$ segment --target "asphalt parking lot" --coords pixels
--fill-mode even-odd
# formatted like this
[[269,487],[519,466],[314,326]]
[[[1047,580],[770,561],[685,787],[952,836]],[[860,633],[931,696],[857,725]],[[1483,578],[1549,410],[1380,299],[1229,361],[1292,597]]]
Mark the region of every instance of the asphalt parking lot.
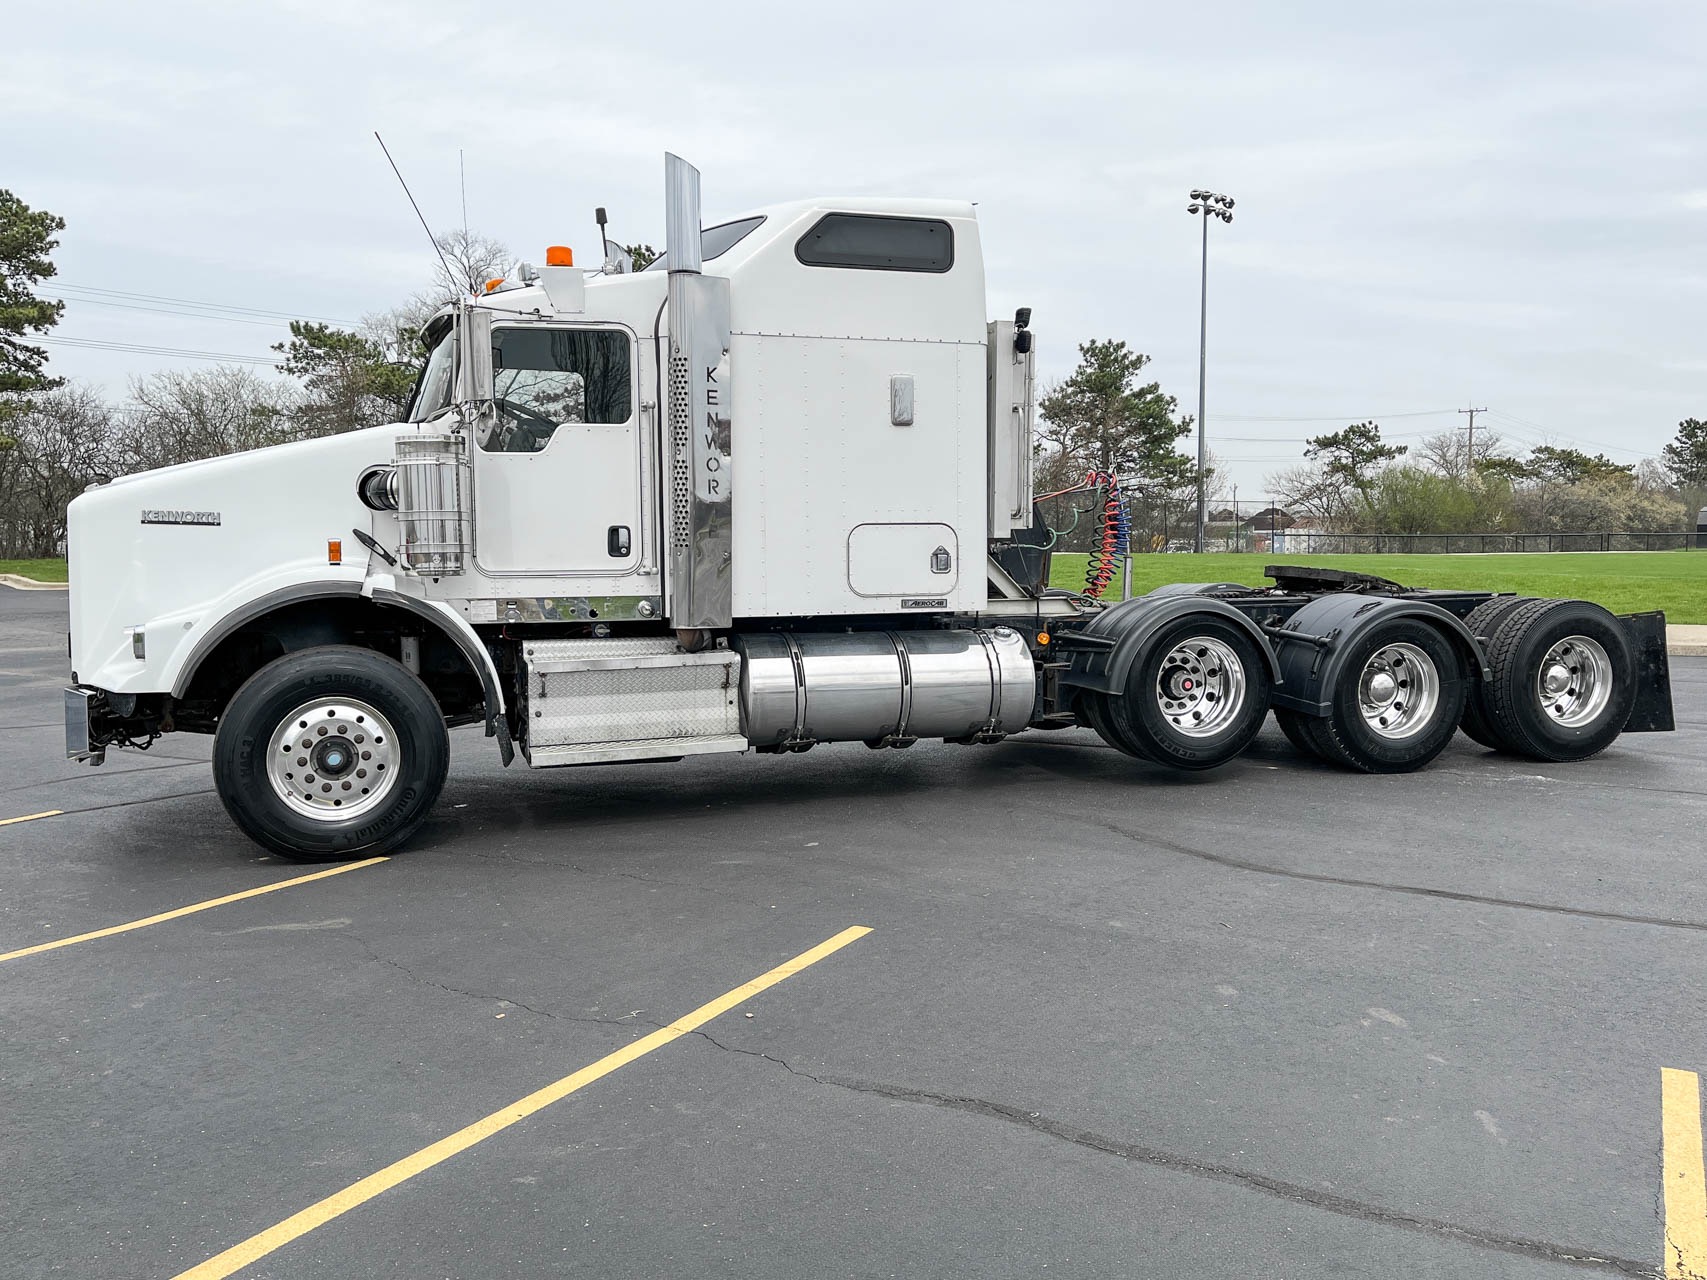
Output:
[[[19,956],[12,953],[323,871],[264,856],[232,827],[212,791],[207,739],[178,734],[92,770],[62,760],[65,595],[0,590],[0,820],[64,811],[0,827],[0,1276],[175,1277],[283,1223],[237,1275],[245,1277],[752,1276],[1660,1276],[1670,1230],[1678,1267],[1707,1223],[1683,1221],[1661,1175],[1687,1171],[1688,1124],[1662,1108],[1662,1069],[1707,1069],[1707,877],[1707,659],[1672,660],[1679,732],[1628,737],[1594,762],[1549,768],[1492,756],[1462,739],[1429,771],[1397,778],[1351,777],[1299,759],[1272,728],[1241,761],[1208,778],[1139,765],[1074,730],[987,747],[860,748],[574,771],[503,770],[477,729],[456,732],[452,775],[435,816],[401,855],[125,931]],[[518,1120],[504,1109],[615,1053],[619,1059]],[[756,994],[738,988],[835,937],[842,942]],[[683,1034],[658,1030],[727,994],[727,1006]],[[295,1216],[356,1185],[341,1215]]]

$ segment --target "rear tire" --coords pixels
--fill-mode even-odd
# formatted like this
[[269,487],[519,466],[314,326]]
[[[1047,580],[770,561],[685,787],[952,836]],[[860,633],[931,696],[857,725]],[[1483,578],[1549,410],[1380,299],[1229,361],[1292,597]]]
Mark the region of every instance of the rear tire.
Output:
[[1467,694],[1464,664],[1456,647],[1438,628],[1414,618],[1402,617],[1374,624],[1348,646],[1327,717],[1313,717],[1306,731],[1324,757],[1347,767],[1368,773],[1407,773],[1428,764],[1448,745],[1461,720]]
[[1108,695],[1098,692],[1086,692],[1081,695],[1079,707],[1080,718],[1092,729],[1105,744],[1127,755],[1143,759],[1149,759],[1120,738],[1113,726],[1109,705],[1113,699]]
[[1486,696],[1491,719],[1505,750],[1536,760],[1551,762],[1578,761],[1600,753],[1616,739],[1628,721],[1635,696],[1635,664],[1625,632],[1614,616],[1600,606],[1579,600],[1536,600],[1513,613],[1501,626],[1489,653],[1493,672]]
[[[1511,750],[1492,720],[1488,704],[1487,681],[1473,680],[1468,694],[1463,718],[1460,727],[1465,734],[1481,745],[1496,751]],[[1486,642],[1486,651],[1491,652],[1495,638],[1505,620],[1515,611],[1535,598],[1515,597],[1495,597],[1483,602],[1465,618],[1465,624],[1471,634]]]
[[212,753],[215,784],[227,812],[245,833],[272,852],[297,861],[340,860],[383,853],[404,843],[424,820],[440,792],[448,770],[449,742],[442,712],[424,683],[400,664],[368,649],[326,645],[289,654],[263,667],[236,692],[221,717]]
[[1275,712],[1276,722],[1287,739],[1301,754],[1322,759],[1325,753],[1316,743],[1312,725],[1319,719],[1285,708],[1276,707]]
[[1257,734],[1268,711],[1272,681],[1264,654],[1242,627],[1212,615],[1188,616],[1161,630],[1134,663],[1127,677],[1124,696],[1107,701],[1108,728],[1133,751],[1167,766],[1187,770],[1202,770],[1221,766],[1239,755]]

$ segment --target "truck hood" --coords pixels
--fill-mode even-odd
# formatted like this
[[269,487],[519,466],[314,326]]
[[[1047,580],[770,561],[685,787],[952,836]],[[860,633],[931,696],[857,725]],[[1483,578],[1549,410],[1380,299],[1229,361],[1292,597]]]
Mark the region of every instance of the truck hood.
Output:
[[[357,497],[356,482],[366,468],[391,462],[395,437],[417,429],[409,424],[396,424],[197,461],[123,477],[83,493],[69,507],[71,663],[76,681],[114,692],[169,692],[201,632],[245,599],[265,594],[273,581],[362,581],[370,555],[352,535],[373,530],[373,515]],[[328,540],[342,542],[342,563],[329,564]],[[131,634],[144,631],[143,658],[136,657]]]

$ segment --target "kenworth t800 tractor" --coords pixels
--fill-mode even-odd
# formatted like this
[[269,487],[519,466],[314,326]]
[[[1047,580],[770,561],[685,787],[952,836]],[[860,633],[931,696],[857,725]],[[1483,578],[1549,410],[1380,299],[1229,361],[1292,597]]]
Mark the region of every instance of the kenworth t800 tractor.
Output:
[[1297,748],[1357,771],[1402,771],[1426,765],[1459,729],[1494,749],[1555,762],[1592,757],[1623,732],[1672,727],[1662,616],[1614,616],[1586,602],[1413,589],[1363,575],[1275,566],[1270,587],[1180,583],[1119,604],[1098,599],[1128,547],[1119,479],[1094,473],[1081,486],[1101,523],[1091,579],[1080,593],[1048,588],[1048,544],[1032,495],[1033,339],[1029,312],[989,322],[977,218],[968,202],[860,198],[796,201],[702,228],[697,171],[666,157],[667,254],[639,273],[617,255],[589,274],[562,251],[442,310],[426,331],[431,351],[406,422],[144,473],[94,487],[71,504],[71,687],[65,691],[68,755],[92,762],[171,732],[213,733],[217,790],[234,821],[266,848],[299,860],[365,856],[399,846],[427,816],[447,775],[450,726],[482,724],[504,761],[546,767],[670,760],[715,753],[786,756],[833,742],[901,750],[924,738],[980,746],[1023,732],[1084,726],[1129,756],[1180,769],[1213,769],[1240,754],[1272,711]]

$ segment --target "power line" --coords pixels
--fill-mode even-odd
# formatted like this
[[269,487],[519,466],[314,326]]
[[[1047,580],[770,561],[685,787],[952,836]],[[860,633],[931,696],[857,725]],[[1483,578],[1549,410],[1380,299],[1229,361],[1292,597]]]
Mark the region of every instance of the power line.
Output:
[[254,319],[243,316],[221,314],[139,303],[120,302],[96,298],[73,296],[56,299],[62,302],[148,312],[226,323],[240,323],[277,329],[287,326],[291,322],[283,319]]
[[[1312,438],[1296,437],[1274,437],[1270,436],[1248,437],[1217,435],[1217,440],[1247,443],[1280,444],[1308,444]],[[1390,439],[1407,439],[1418,438],[1440,434],[1437,432],[1424,430],[1409,432],[1387,433]]]
[[279,363],[277,358],[217,352],[197,349],[163,347],[101,340],[59,337],[32,337],[30,341],[75,348],[120,351],[167,357],[214,360],[272,366]]
[[1615,445],[1570,433],[1562,432],[1499,410],[1490,411],[1494,417],[1540,433],[1543,437],[1550,436],[1596,447],[1624,453],[1639,457],[1652,456],[1649,452],[1620,445]]
[[1416,411],[1397,413],[1367,413],[1340,415],[1291,417],[1283,416],[1220,414],[1219,419],[1223,421],[1276,422],[1338,422],[1351,423],[1360,421],[1428,416],[1439,416],[1456,412],[1452,409]]
[[61,281],[55,279],[53,287],[61,291],[154,303],[165,303],[274,319],[298,319],[315,320],[352,327],[352,322],[336,318],[201,300],[186,299],[149,293],[116,290]]

